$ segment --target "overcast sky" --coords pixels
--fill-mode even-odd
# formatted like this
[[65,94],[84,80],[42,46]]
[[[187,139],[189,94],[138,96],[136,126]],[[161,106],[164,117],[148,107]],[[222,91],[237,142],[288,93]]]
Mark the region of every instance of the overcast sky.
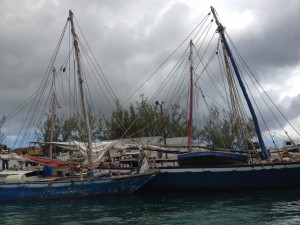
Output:
[[[179,44],[210,10],[211,5],[215,7],[219,17],[227,32],[231,37],[265,89],[277,104],[284,109],[287,116],[293,123],[296,128],[300,128],[299,112],[300,104],[300,32],[299,24],[300,18],[300,1],[296,0],[194,0],[76,0],[29,0],[25,1],[13,0],[0,0],[0,96],[0,115],[6,115],[13,110],[35,91],[44,74],[68,15],[71,8],[89,43],[93,47],[93,51],[117,96],[122,101],[146,79]],[[140,90],[137,94],[149,93],[147,88]],[[14,137],[7,137],[6,141],[11,143]],[[5,125],[5,131],[9,134],[9,125]],[[150,88],[152,83],[147,84]]]

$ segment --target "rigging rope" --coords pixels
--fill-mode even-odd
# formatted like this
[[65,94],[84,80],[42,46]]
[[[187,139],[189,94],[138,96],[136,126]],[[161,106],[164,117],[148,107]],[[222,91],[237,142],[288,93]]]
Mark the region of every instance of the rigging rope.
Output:
[[177,51],[186,41],[194,32],[200,25],[206,21],[210,14],[209,12],[208,15],[195,27],[192,31],[180,44],[163,62],[146,80],[126,99],[125,100],[122,104],[123,105],[131,99],[145,84],[147,82],[159,71],[162,67]]

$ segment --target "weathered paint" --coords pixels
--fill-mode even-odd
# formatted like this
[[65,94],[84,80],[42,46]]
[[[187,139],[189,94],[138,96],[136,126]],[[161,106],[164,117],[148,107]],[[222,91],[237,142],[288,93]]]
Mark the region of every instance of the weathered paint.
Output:
[[30,199],[48,199],[71,198],[77,198],[99,196],[106,195],[125,194],[129,194],[137,190],[151,179],[153,175],[141,175],[133,177],[129,177],[122,179],[116,179],[104,178],[100,179],[80,180],[57,181],[41,182],[8,183],[0,183],[0,199],[12,200],[13,199],[23,199],[21,200]]

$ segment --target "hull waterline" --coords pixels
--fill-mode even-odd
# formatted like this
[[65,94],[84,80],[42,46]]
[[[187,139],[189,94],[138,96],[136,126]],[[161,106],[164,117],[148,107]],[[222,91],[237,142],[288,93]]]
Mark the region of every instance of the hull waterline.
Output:
[[65,199],[90,197],[99,196],[106,196],[124,194],[130,194],[136,191],[154,177],[151,175],[137,175],[139,176],[117,179],[104,178],[102,179],[80,180],[57,181],[41,182],[8,183],[4,183],[0,184],[0,200],[28,200],[37,199],[41,200],[48,199]]
[[218,190],[231,189],[255,189],[278,188],[295,188],[300,187],[300,163],[289,163],[287,164],[278,164],[252,165],[209,167],[196,168],[194,167],[180,167],[160,168],[160,171],[155,178],[145,185],[142,190],[183,190],[190,189],[197,190],[208,189],[213,190],[220,189]]

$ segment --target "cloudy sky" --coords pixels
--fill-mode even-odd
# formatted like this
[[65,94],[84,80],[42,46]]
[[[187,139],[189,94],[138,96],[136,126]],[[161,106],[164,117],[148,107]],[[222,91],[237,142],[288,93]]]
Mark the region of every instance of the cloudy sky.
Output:
[[[257,78],[272,98],[285,112],[296,128],[300,128],[299,112],[300,106],[300,30],[299,26],[300,16],[300,1],[296,0],[202,0],[103,0],[29,0],[25,1],[13,0],[0,0],[0,80],[0,115],[7,115],[19,105],[36,90],[45,72],[67,17],[69,9],[72,10],[89,43],[93,47],[93,51],[116,95],[122,102],[131,95],[178,45],[201,20],[209,13],[211,4],[216,8],[218,15],[231,38],[255,73]],[[155,79],[146,83],[145,88],[138,91],[137,95],[150,94],[150,89],[155,83]],[[9,145],[14,140],[13,136],[7,135],[6,141]],[[8,134],[12,122],[5,125],[4,129]]]

